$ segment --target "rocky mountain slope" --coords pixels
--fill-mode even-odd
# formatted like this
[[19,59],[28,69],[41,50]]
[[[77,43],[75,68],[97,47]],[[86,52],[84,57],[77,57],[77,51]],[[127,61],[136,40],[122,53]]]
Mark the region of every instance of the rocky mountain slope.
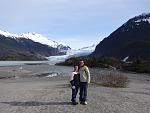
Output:
[[96,56],[97,57],[114,57],[123,59],[124,58],[128,56],[130,57],[128,58],[135,58],[140,57],[146,60],[150,60],[150,13],[146,14],[143,14],[130,19],[124,24],[99,43],[96,48],[92,55]]
[[66,54],[67,51],[71,49],[69,46],[65,46],[54,41],[50,40],[47,38],[39,34],[30,33],[18,35],[16,34],[12,34],[8,32],[4,31],[0,31],[0,60],[46,60],[46,58],[45,57],[57,55],[62,54]]

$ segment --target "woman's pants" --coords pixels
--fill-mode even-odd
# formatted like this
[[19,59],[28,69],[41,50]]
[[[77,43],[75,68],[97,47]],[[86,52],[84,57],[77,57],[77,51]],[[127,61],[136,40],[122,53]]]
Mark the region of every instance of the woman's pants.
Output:
[[79,86],[75,86],[75,89],[72,89],[72,97],[71,101],[74,102],[76,102],[76,97],[78,92]]

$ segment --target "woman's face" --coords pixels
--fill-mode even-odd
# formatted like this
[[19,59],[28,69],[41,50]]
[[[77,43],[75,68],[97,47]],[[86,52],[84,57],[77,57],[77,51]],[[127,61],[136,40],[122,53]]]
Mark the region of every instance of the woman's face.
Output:
[[75,66],[74,69],[74,71],[78,71],[79,67],[77,66]]

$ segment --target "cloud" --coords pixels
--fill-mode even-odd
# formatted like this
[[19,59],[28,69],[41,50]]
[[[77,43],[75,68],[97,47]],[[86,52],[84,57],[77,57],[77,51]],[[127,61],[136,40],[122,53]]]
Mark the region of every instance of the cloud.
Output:
[[[4,0],[6,1],[1,1],[0,8],[1,6],[0,14],[1,12],[1,19],[0,17],[1,22],[5,23],[6,26],[9,26],[14,28],[16,27],[20,28],[23,27],[28,29],[30,26],[34,28],[47,26],[54,27],[63,26],[67,24],[71,24],[75,23],[76,24],[84,22],[88,22],[94,19],[99,18],[109,18],[112,16],[116,17],[115,16],[119,17],[120,13],[128,12],[128,7],[134,7],[133,5],[139,3],[137,2],[141,0],[107,0],[103,1],[97,0]],[[143,2],[147,3],[149,1],[147,0],[143,0]]]
[[[49,39],[55,39],[55,40],[64,44],[70,45],[69,46],[73,49],[79,49],[83,47],[90,46],[94,44],[95,44],[97,45],[103,38],[107,36],[106,34],[96,35],[90,35],[92,36],[88,35],[79,35],[65,36],[66,37],[62,36],[50,35],[47,34],[46,36],[51,37],[53,37]],[[97,38],[98,37],[100,38]]]
[[28,32],[28,31],[32,32],[36,32],[44,34],[50,34],[55,37],[59,37],[55,39],[64,40],[68,39],[69,43],[72,45],[70,42],[80,42],[85,41],[89,45],[92,41],[91,37],[95,37],[94,39],[100,41],[103,33],[108,35],[116,29],[130,18],[137,15],[141,14],[141,13],[150,11],[149,3],[150,5],[150,0],[0,0],[0,8],[1,6],[0,15],[1,13],[0,20],[0,30],[7,30],[11,32],[17,33]]

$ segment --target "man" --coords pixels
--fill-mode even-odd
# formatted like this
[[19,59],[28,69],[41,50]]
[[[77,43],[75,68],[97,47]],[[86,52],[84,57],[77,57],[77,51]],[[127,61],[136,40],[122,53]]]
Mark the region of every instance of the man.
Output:
[[87,105],[87,91],[88,85],[90,82],[90,73],[88,67],[86,66],[85,65],[83,60],[81,60],[80,63],[80,71],[79,69],[80,77],[80,103],[84,105]]

